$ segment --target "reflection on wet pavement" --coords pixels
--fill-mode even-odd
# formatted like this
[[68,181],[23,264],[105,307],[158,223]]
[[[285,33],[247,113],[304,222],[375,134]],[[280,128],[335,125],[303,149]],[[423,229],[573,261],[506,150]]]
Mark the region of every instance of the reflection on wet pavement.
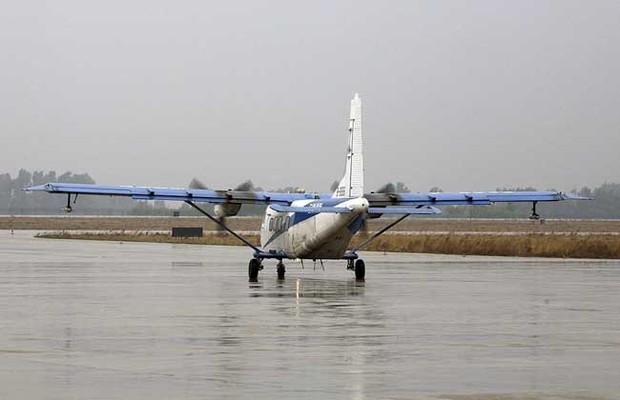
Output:
[[240,248],[45,240],[0,233],[0,312],[0,398],[93,399],[243,398],[452,399],[611,399],[620,398],[620,263],[616,262],[440,256],[366,253],[367,282],[356,282],[343,263],[327,262],[326,271],[303,269],[296,262],[287,263],[287,280],[276,280],[275,265],[268,264],[255,283],[247,282],[248,251]]

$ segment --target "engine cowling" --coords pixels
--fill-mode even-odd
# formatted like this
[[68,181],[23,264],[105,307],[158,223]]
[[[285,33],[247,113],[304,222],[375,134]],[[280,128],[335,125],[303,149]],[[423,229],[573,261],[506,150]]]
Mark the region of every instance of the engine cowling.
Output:
[[230,216],[234,216],[237,215],[241,207],[241,204],[233,203],[227,203],[223,204],[218,204],[214,206],[214,213],[218,218],[222,218]]

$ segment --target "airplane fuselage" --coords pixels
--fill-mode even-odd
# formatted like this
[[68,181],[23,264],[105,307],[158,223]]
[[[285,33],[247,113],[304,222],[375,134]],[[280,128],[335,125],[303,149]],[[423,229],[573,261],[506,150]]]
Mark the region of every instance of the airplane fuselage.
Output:
[[261,246],[266,252],[284,253],[289,258],[316,259],[342,259],[354,234],[362,227],[364,216],[368,209],[368,201],[362,197],[350,199],[342,198],[336,198],[324,200],[302,200],[294,202],[290,206],[307,208],[320,207],[346,208],[348,213],[279,212],[270,207],[267,208],[261,228]]

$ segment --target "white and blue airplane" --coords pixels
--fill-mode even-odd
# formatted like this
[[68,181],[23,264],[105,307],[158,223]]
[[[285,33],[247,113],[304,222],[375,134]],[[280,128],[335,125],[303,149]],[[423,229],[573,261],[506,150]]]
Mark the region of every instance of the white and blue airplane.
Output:
[[[354,271],[356,279],[363,280],[365,276],[365,263],[356,253],[375,239],[410,215],[429,215],[441,213],[437,206],[456,205],[489,205],[499,202],[532,202],[532,218],[538,218],[535,205],[539,202],[550,202],[566,200],[580,200],[585,198],[552,191],[505,192],[458,192],[396,193],[392,191],[364,192],[364,178],[362,132],[362,109],[360,97],[356,94],[351,102],[345,170],[343,177],[334,193],[319,194],[313,193],[284,193],[235,190],[216,190],[134,186],[116,186],[58,183],[50,183],[23,189],[27,191],[40,191],[67,195],[67,205],[64,211],[71,212],[71,196],[86,195],[124,196],[137,200],[152,200],[181,201],[187,203],[254,250],[248,269],[250,281],[256,281],[265,259],[277,259],[277,277],[283,280],[285,273],[284,259],[317,260],[346,260],[347,268]],[[267,205],[260,235],[260,247],[254,245],[228,227],[222,217],[237,215],[242,204],[258,204]],[[394,216],[386,226],[369,237],[359,246],[350,249],[351,238],[361,229],[368,218],[377,218],[383,216]],[[215,203],[214,216],[200,207],[200,203]]]

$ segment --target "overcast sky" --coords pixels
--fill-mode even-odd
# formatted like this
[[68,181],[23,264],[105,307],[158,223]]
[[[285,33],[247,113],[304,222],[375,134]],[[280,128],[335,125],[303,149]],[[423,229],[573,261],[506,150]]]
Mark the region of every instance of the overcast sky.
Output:
[[16,173],[18,169],[87,172],[100,183],[186,186],[194,176],[213,188],[230,188],[248,178],[265,189],[299,184],[309,190],[326,191],[343,173],[350,99],[357,91],[363,100],[366,190],[377,188],[387,181],[403,181],[413,190],[425,191],[436,185],[446,190],[493,190],[499,186],[530,186],[563,190],[620,181],[620,2],[616,0],[422,1],[235,1],[225,2],[142,0],[72,1],[56,0],[5,3],[0,18],[1,73],[0,78],[0,172]]

